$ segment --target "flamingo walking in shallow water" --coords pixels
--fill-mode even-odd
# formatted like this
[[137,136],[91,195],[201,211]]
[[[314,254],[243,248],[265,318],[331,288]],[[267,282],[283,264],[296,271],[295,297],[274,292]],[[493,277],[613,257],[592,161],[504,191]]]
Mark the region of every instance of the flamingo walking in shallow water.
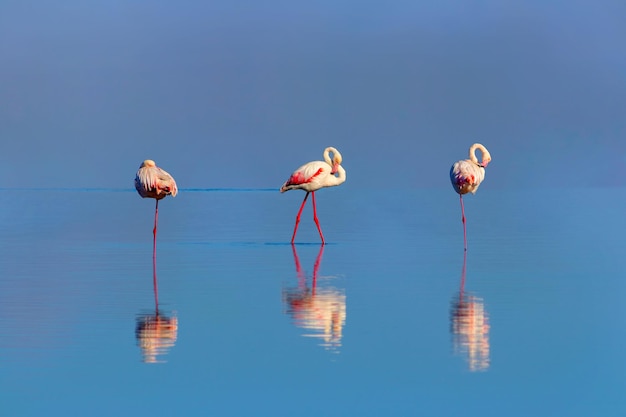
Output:
[[[459,194],[462,213],[462,219],[464,234],[464,247],[467,251],[466,222],[462,195],[469,192],[475,194],[479,186],[485,177],[485,169],[491,160],[490,152],[480,143],[474,143],[469,150],[469,159],[458,161],[452,165],[450,172],[450,178],[455,191]],[[479,162],[476,156],[476,150],[481,150],[481,161]]]
[[166,171],[156,166],[154,160],[145,160],[140,166],[135,178],[135,187],[141,197],[146,198],[152,198],[156,199],[155,217],[153,233],[153,261],[156,257],[156,241],[158,218],[158,205],[159,201],[169,195],[176,196],[178,191],[176,183],[173,177]]
[[[313,210],[313,216],[323,245],[325,242],[317,216],[316,209],[315,191],[321,188],[335,186],[342,184],[346,179],[346,173],[344,169],[341,165],[342,161],[342,156],[334,147],[329,147],[324,150],[323,156],[325,161],[312,161],[300,167],[292,173],[289,179],[284,183],[280,189],[280,193],[295,189],[301,189],[307,191],[297,215],[291,242],[293,245],[295,239],[302,211],[309,195],[312,194]],[[331,161],[330,153],[334,154]]]

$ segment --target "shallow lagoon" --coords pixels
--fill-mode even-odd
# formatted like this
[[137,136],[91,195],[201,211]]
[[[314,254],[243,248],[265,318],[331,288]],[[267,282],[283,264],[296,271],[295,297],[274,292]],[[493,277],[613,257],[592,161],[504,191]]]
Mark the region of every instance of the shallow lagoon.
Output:
[[8,416],[55,415],[462,415],[617,415],[626,412],[624,394],[626,309],[623,264],[626,196],[623,188],[506,191],[485,187],[466,199],[469,245],[465,265],[458,198],[451,189],[407,190],[355,190],[346,185],[318,193],[318,214],[328,244],[321,248],[309,205],[304,212],[295,247],[289,244],[295,215],[304,193],[292,192],[282,195],[275,190],[185,190],[160,204],[157,267],[159,314],[156,310],[153,282],[152,247],[153,200],[141,200],[133,190],[4,190],[0,197],[0,352],[1,414]]

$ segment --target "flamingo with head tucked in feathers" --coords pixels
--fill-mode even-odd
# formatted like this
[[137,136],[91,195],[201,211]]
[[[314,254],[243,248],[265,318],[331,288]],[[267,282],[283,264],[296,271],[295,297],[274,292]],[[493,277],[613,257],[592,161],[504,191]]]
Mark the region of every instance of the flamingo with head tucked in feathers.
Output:
[[158,218],[158,205],[159,201],[169,195],[175,197],[178,191],[176,183],[173,177],[166,171],[156,166],[154,160],[145,160],[140,166],[136,174],[135,181],[135,187],[140,196],[144,198],[152,198],[156,199],[155,217],[153,233],[153,260],[156,256],[156,241]]
[[[464,247],[467,251],[466,222],[462,195],[470,192],[475,194],[479,186],[485,177],[485,169],[491,160],[490,152],[480,143],[474,143],[469,150],[469,159],[458,161],[452,165],[450,172],[450,177],[453,187],[460,197],[460,201],[462,212],[462,220],[464,232]],[[481,150],[481,161],[479,162],[476,156],[476,150]]]
[[[313,208],[313,216],[323,244],[325,244],[324,237],[317,217],[316,208],[315,192],[321,188],[335,186],[342,184],[346,179],[346,172],[341,165],[342,161],[342,156],[334,147],[329,147],[324,150],[324,161],[312,161],[300,167],[292,173],[289,179],[284,183],[280,189],[281,193],[287,191],[295,189],[301,189],[307,191],[297,215],[291,242],[293,245],[295,239],[302,211],[309,195],[312,194]],[[333,156],[331,161],[330,154],[331,152]]]

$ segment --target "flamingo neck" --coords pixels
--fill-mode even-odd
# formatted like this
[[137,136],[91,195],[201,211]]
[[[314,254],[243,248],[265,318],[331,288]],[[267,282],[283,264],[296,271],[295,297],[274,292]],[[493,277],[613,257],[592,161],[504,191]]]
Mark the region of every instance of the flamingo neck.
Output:
[[[483,162],[485,159],[486,155],[489,155],[489,153],[485,147],[482,144],[476,143],[470,147],[469,152],[469,159],[474,163],[480,167],[484,168],[484,166],[485,166]],[[480,150],[481,152],[481,161],[479,162],[476,156],[476,150]]]
[[337,185],[341,184],[346,181],[346,172],[344,168],[340,165],[336,165],[336,168],[333,168],[336,173],[339,175],[335,176],[331,176],[331,179],[333,183],[333,185]]
[[334,149],[329,147],[324,150],[323,155],[324,160],[328,165],[333,166],[333,163],[330,157],[330,152]]
[[[336,163],[341,163],[342,159],[341,155],[337,149],[333,147],[327,147],[324,151],[323,155],[324,157],[325,162],[332,166]],[[330,154],[331,152],[333,155],[333,157],[331,161]]]

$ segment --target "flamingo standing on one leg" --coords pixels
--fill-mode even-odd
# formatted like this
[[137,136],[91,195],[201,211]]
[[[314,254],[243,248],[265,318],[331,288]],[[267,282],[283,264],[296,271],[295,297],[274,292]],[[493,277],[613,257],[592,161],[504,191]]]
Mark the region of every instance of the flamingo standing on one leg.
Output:
[[[289,179],[284,183],[280,189],[281,193],[293,189],[301,189],[307,192],[297,215],[291,242],[293,244],[296,236],[301,214],[310,192],[312,194],[313,208],[313,216],[323,245],[325,242],[317,216],[316,209],[315,191],[321,188],[335,186],[342,184],[346,179],[346,172],[340,164],[342,163],[342,156],[334,147],[329,147],[324,150],[324,161],[312,161],[300,167],[292,173]],[[330,156],[331,152],[333,155],[332,162]]]
[[[451,168],[450,173],[450,178],[455,191],[459,194],[462,213],[462,220],[464,231],[464,247],[467,251],[466,222],[462,195],[470,192],[474,194],[485,177],[485,169],[491,160],[490,152],[480,143],[474,143],[469,150],[469,159],[457,161]],[[477,149],[481,151],[481,161],[479,162],[475,154]]]
[[[155,269],[156,251],[156,241],[158,218],[158,206],[159,200],[164,198],[168,195],[176,196],[178,191],[176,183],[173,177],[166,171],[156,166],[154,160],[145,160],[140,166],[135,178],[135,187],[142,198],[152,198],[156,199],[155,217],[153,233],[153,266]],[[156,268],[154,273],[155,287],[156,289]]]

